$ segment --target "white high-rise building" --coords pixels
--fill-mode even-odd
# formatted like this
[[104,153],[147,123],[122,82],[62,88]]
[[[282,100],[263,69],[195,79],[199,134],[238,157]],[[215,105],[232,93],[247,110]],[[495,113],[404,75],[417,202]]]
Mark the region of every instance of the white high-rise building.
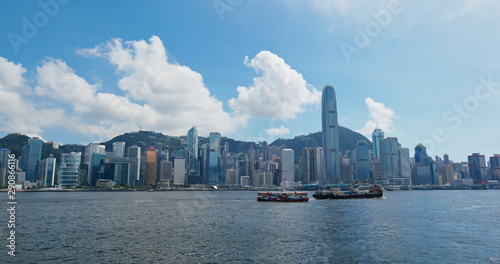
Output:
[[282,163],[281,170],[281,182],[286,182],[284,181],[291,182],[295,182],[294,171],[294,152],[292,149],[286,148],[282,150],[281,155],[281,165]]
[[177,185],[184,185],[185,183],[185,177],[186,173],[185,164],[185,159],[180,158],[176,158],[174,161],[174,181],[173,183]]
[[116,157],[124,157],[125,153],[125,142],[114,142],[113,145],[113,156]]
[[105,147],[106,146],[102,145],[91,143],[85,148],[85,152],[84,163],[89,164],[91,163],[93,153],[94,154],[101,154],[99,155],[105,154]]

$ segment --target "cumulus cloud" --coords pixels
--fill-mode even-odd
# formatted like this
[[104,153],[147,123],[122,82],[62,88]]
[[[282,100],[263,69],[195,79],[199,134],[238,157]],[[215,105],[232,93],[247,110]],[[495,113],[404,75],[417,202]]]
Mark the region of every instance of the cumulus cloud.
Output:
[[265,133],[266,135],[270,135],[275,136],[282,135],[290,133],[290,130],[282,125],[280,128],[277,128],[267,129]]
[[36,106],[36,103],[28,99],[26,95],[31,95],[34,91],[27,85],[23,74],[26,73],[26,69],[22,67],[22,65],[11,62],[0,56],[0,105],[3,107],[0,107],[0,131],[8,133],[11,132],[18,132],[28,134],[39,134],[43,131],[43,127],[49,127],[55,125],[59,125],[64,116],[64,110],[60,108],[41,108]]
[[229,100],[229,105],[236,115],[245,118],[255,117],[276,118],[281,120],[294,119],[300,113],[304,112],[307,105],[312,105],[320,103],[321,93],[306,82],[302,75],[292,68],[280,57],[268,51],[260,51],[254,58],[250,60],[246,56],[244,62],[246,66],[254,69],[256,73],[261,75],[253,79],[253,83],[248,87],[237,87],[238,97]]
[[[280,57],[267,51],[262,51],[252,59],[245,58],[245,65],[255,70],[258,75],[249,87],[237,87],[238,97],[228,100],[233,113],[223,111],[223,103],[215,98],[205,86],[201,74],[168,58],[163,42],[154,35],[148,40],[128,41],[113,39],[89,49],[77,49],[76,53],[82,56],[107,60],[116,67],[116,74],[120,77],[117,85],[118,91],[109,92],[109,86],[115,84],[91,83],[82,77],[62,59],[46,58],[36,69],[36,75],[31,86],[23,75],[28,72],[19,64],[15,64],[0,56],[0,122],[4,124],[0,131],[5,132],[19,132],[32,135],[43,135],[46,128],[61,127],[77,132],[73,137],[81,139],[80,143],[103,141],[122,133],[136,130],[139,126],[171,135],[185,135],[195,120],[199,134],[207,134],[213,130],[224,134],[233,132],[250,118],[255,117],[275,118],[282,120],[295,118],[298,114],[305,111],[307,106],[320,103],[321,94],[306,82],[300,73],[294,70]],[[289,128],[282,127],[267,130],[267,135],[279,135],[289,133]]]
[[370,116],[370,120],[366,122],[365,126],[356,131],[366,136],[370,135],[377,126],[385,132],[390,132],[393,125],[393,119],[395,115],[393,110],[381,103],[375,101],[371,98],[366,98],[365,103],[367,106]]

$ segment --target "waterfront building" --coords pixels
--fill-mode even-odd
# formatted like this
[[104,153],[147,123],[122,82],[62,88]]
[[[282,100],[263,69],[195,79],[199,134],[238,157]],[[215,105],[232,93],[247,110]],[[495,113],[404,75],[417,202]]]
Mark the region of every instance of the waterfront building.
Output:
[[325,178],[322,184],[340,184],[340,170],[339,147],[339,134],[337,110],[336,96],[333,86],[328,85],[323,88],[322,95],[322,139],[324,155],[323,156],[324,160],[323,163]]
[[382,179],[389,184],[394,185],[409,185],[412,183],[411,172],[411,167],[409,153],[409,148],[402,148],[398,142],[397,138],[393,137],[388,137],[381,141],[380,145],[381,149],[381,156],[380,160],[381,168]]
[[473,181],[473,184],[487,184],[487,169],[485,160],[485,156],[480,154],[481,153],[474,153],[468,157],[469,173],[470,177]]
[[341,174],[341,180],[344,181],[349,181],[353,180],[352,175],[351,165],[351,161],[349,157],[342,157],[340,158]]
[[160,175],[158,181],[161,182],[168,182],[172,181],[172,162],[167,160],[165,160],[160,162]]
[[0,168],[7,168],[8,166],[9,154],[10,156],[11,152],[10,150],[6,148],[2,148],[0,151]]
[[177,158],[175,159],[174,160],[174,182],[172,182],[176,185],[184,185],[185,183],[186,170],[185,169],[185,159],[181,158]]
[[377,180],[382,179],[382,171],[381,162],[381,158],[374,158],[371,163],[372,165],[372,172],[373,176],[372,176],[374,180]]
[[241,181],[241,186],[244,187],[249,187],[250,185],[250,176],[241,176],[240,183]]
[[362,140],[361,140],[357,142],[356,154],[356,158],[357,180],[364,181],[371,179],[370,174],[369,162],[368,147],[366,141]]
[[444,165],[440,167],[439,167],[436,178],[437,178],[437,184],[439,185],[452,184],[454,179],[454,174],[452,166],[448,164],[449,165]]
[[323,158],[323,151],[321,147],[307,148],[307,147],[302,149],[301,168],[302,166],[302,183],[304,184],[316,182],[323,179],[323,164],[322,166]]
[[490,157],[490,161],[491,179],[494,180],[500,180],[500,154],[495,154],[494,156]]
[[146,173],[145,180],[144,182],[145,186],[150,187],[156,184],[157,180],[157,171],[158,151],[154,148],[156,147],[149,147],[149,148],[146,152]]
[[93,154],[105,154],[105,147],[106,146],[93,143],[91,143],[85,148],[85,152],[84,163],[86,164],[90,164],[92,157]]
[[62,188],[73,187],[77,186],[79,181],[79,170],[81,159],[81,152],[72,152],[70,153],[65,153],[61,154],[60,168],[58,177],[59,179],[59,184]]
[[114,142],[113,145],[113,156],[116,157],[124,157],[125,153],[125,142]]
[[31,182],[35,182],[38,178],[41,159],[43,141],[35,137],[35,138],[28,140],[28,144],[22,148],[21,161],[21,166],[22,170],[26,172],[26,180]]
[[97,181],[100,179],[104,179],[103,174],[104,176],[105,170],[104,159],[108,157],[108,153],[100,154],[99,154],[93,153],[89,164],[88,177],[88,183],[92,186],[96,186]]
[[241,185],[241,183],[240,181],[242,176],[249,176],[250,172],[249,165],[249,160],[248,153],[238,153],[236,157],[236,171],[237,175],[236,180],[237,180],[236,184]]
[[193,126],[188,132],[187,136],[188,142],[188,149],[187,170],[189,175],[200,176],[200,163],[198,159],[198,133],[197,128]]
[[419,143],[415,148],[415,164],[417,165],[421,165],[423,164],[428,165],[430,164],[425,164],[425,160],[428,156],[426,151],[426,147]]
[[208,180],[208,184],[211,185],[218,185],[219,183],[219,158],[221,146],[221,134],[217,132],[211,132],[209,135],[209,153]]
[[41,161],[41,165],[40,170],[41,178],[43,181],[43,185],[46,186],[54,186],[55,184],[55,178],[56,162],[56,158],[52,155],[54,154],[50,154],[47,158]]
[[[127,159],[129,160],[130,164],[130,171],[128,183],[130,185],[134,185],[138,180],[139,182],[140,176],[141,149],[138,145],[133,145],[127,148]],[[167,160],[168,158],[168,153],[167,155]]]
[[384,139],[384,133],[381,129],[377,127],[373,132],[372,135],[373,153],[373,158],[380,158],[380,141]]
[[292,183],[290,182],[295,182],[294,171],[294,152],[292,149],[286,148],[282,150],[281,155],[281,182],[285,182],[286,181]]

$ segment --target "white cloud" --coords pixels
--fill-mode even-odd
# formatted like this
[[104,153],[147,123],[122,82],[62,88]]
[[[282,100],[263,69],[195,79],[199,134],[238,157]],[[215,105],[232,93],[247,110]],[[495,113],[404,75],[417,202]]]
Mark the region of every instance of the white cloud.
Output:
[[393,110],[381,103],[377,102],[370,98],[366,98],[365,100],[370,116],[371,120],[367,121],[364,127],[356,131],[366,136],[369,136],[377,126],[385,132],[390,132],[393,125],[393,118],[396,118]]
[[270,135],[275,136],[282,135],[290,133],[290,130],[282,125],[280,128],[277,128],[267,129],[265,133],[266,135]]
[[[217,100],[204,85],[202,76],[188,67],[169,61],[162,41],[157,36],[153,36],[147,41],[143,40],[135,41],[124,41],[120,39],[115,39],[91,49],[79,49],[77,54],[90,55],[105,58],[117,67],[117,72],[123,76],[118,83],[118,87],[126,93],[124,97],[107,94],[98,94],[96,98],[99,99],[94,112],[97,116],[101,113],[107,113],[115,118],[120,118],[135,122],[151,129],[156,129],[171,135],[180,135],[185,134],[195,121],[200,134],[216,131],[226,133],[235,131],[239,123],[223,110],[223,103]],[[144,105],[137,105],[140,101]]]
[[251,60],[245,57],[245,65],[255,70],[261,76],[254,78],[251,86],[247,87],[237,87],[238,97],[229,100],[229,105],[236,115],[242,118],[258,117],[275,118],[282,120],[293,119],[300,113],[304,112],[306,106],[320,103],[321,93],[306,82],[302,75],[285,63],[283,59],[268,51],[261,51]]
[[28,134],[39,134],[43,132],[43,127],[49,127],[55,125],[61,124],[60,121],[64,115],[64,110],[60,108],[41,108],[36,106],[36,103],[28,99],[25,95],[30,95],[34,93],[27,84],[23,76],[26,71],[20,64],[16,64],[0,56],[0,125],[0,131],[8,133],[13,132],[18,132]]

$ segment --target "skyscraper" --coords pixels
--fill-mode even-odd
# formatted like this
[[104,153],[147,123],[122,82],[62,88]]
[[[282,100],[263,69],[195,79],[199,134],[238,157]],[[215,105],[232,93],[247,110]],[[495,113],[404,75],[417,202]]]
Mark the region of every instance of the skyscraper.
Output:
[[140,174],[140,168],[141,152],[141,148],[136,145],[132,145],[134,146],[130,146],[127,150],[127,159],[130,160],[130,172],[128,184],[130,185],[134,185],[137,180],[139,180]]
[[373,158],[380,158],[380,141],[384,139],[384,133],[381,129],[377,127],[373,132],[372,134],[373,152]]
[[93,153],[94,154],[105,154],[105,147],[106,146],[93,143],[90,143],[85,149],[85,154],[84,163],[89,164],[91,161]]
[[193,175],[198,176],[200,175],[200,163],[198,159],[198,133],[196,127],[193,126],[188,132],[187,139],[188,137],[188,157],[187,170],[189,175]]
[[157,171],[158,153],[155,147],[151,147],[147,150],[146,155],[146,175],[145,180],[144,182],[145,186],[150,187],[156,184],[157,180]]
[[41,161],[41,166],[40,173],[43,181],[43,185],[46,186],[53,186],[55,183],[55,178],[56,162],[56,158],[54,158],[53,154],[49,154],[51,155],[47,158]]
[[480,155],[480,153],[474,153],[468,157],[469,170],[470,178],[473,179],[473,184],[487,184],[487,169],[484,155]]
[[357,142],[356,155],[357,161],[356,159],[357,178],[358,180],[365,181],[370,179],[370,170],[369,165],[368,146],[366,142],[367,141],[361,140]]
[[21,164],[21,168],[26,172],[26,180],[29,181],[34,182],[38,179],[40,162],[41,162],[42,145],[43,143],[39,138],[28,139],[28,144],[22,148]]
[[281,174],[281,182],[286,182],[284,181],[291,182],[295,182],[294,171],[294,152],[292,149],[286,148],[282,150],[281,155],[281,160],[282,164],[281,169],[282,167]]
[[81,152],[72,152],[70,153],[65,153],[61,154],[61,158],[59,174],[59,183],[62,188],[71,187],[78,185],[78,179],[79,168],[81,160]]
[[325,178],[323,182],[325,184],[340,184],[340,172],[339,149],[339,134],[338,123],[337,108],[335,91],[332,85],[328,85],[323,88],[322,97],[322,139],[324,154],[324,160],[323,164],[324,168]]
[[426,147],[419,143],[415,148],[415,161],[416,165],[430,165],[428,164],[424,164],[425,162],[425,158],[429,157],[428,156],[426,152]]
[[[208,180],[208,184],[211,185],[216,185],[218,184],[219,176],[219,166],[218,166],[220,150],[221,148],[221,137],[220,133],[216,132],[211,132],[209,136],[209,163]],[[249,175],[244,175],[247,176]]]
[[494,154],[494,156],[490,157],[490,166],[492,178],[492,180],[500,180],[500,154]]
[[125,142],[114,142],[113,145],[113,156],[116,157],[124,157],[125,151]]

